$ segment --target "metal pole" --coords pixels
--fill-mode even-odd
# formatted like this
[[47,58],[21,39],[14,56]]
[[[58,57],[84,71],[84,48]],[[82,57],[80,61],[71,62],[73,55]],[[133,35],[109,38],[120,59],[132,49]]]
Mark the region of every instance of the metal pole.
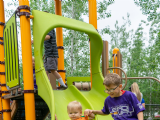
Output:
[[[95,28],[96,30],[97,28],[97,9],[96,0],[88,0],[89,4],[88,2],[89,10],[89,23],[93,25]],[[90,44],[90,70],[91,84],[91,89],[92,87],[92,77],[91,64],[91,42]]]
[[[36,119],[35,114],[35,107],[34,90],[33,73],[32,57],[31,40],[30,22],[30,18],[27,18],[25,15],[21,15],[20,17],[20,21],[21,37],[22,55],[23,69],[23,73],[24,89],[24,93],[25,111],[25,116],[26,120],[34,120]],[[29,6],[29,1],[27,0],[19,0],[19,6],[25,5]],[[19,12],[30,12],[29,10],[23,9]]]
[[[127,77],[127,79],[152,79],[160,83],[160,80],[156,79],[158,78],[150,77]],[[121,78],[124,79],[126,78]]]
[[[113,62],[113,67],[118,67],[117,64],[117,52],[120,50],[118,48],[114,48],[113,51],[113,56],[112,54]],[[118,70],[114,70],[113,68],[113,73],[117,73],[118,75]]]
[[102,72],[104,78],[109,72],[107,69],[109,67],[108,54],[108,41],[103,41],[103,45],[102,58]]
[[[63,39],[63,32],[62,28],[58,27],[60,28],[56,28],[56,36],[57,44],[59,57],[58,60],[59,65],[58,63],[58,71],[62,78],[64,83],[65,83],[65,77],[64,62],[64,54]],[[56,15],[58,15],[62,16],[61,4],[61,0],[55,0],[55,11]]]
[[[11,116],[10,103],[10,99],[2,99],[2,103],[0,107],[1,111],[2,109],[3,116],[3,120],[11,120]],[[8,91],[6,87],[5,74],[5,66],[4,64],[0,64],[0,74],[1,72],[0,76],[1,84],[2,96],[7,95],[8,93]],[[0,42],[3,43],[3,30],[4,26],[3,23],[5,23],[4,10],[4,4],[3,0],[0,0],[0,24],[1,22],[0,29],[0,35],[1,39],[0,37]],[[0,46],[0,59],[1,63],[4,62],[4,47],[2,43]],[[2,108],[2,104],[3,106],[3,111]],[[0,101],[1,103],[1,99],[0,97]]]

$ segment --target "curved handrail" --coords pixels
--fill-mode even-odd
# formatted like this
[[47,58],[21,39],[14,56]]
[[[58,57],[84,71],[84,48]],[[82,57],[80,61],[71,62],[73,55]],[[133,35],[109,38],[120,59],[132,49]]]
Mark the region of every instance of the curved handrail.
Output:
[[125,77],[126,78],[122,78],[120,79],[125,79],[125,86],[121,89],[124,89],[127,83],[127,80],[130,79],[152,79],[160,83],[160,80],[156,79],[158,78],[152,77],[127,77],[127,76],[123,69],[119,67],[111,67],[107,69],[119,69],[124,73]]
[[125,84],[122,88],[122,91],[124,89],[127,84],[127,76],[123,69],[119,67],[110,67],[109,69],[108,67],[108,71],[110,69],[119,69],[124,73],[125,77],[124,80],[125,78]]
[[[129,77],[126,79],[152,79],[160,83],[160,80],[156,79],[158,78],[150,77]],[[121,78],[124,79],[126,78]]]

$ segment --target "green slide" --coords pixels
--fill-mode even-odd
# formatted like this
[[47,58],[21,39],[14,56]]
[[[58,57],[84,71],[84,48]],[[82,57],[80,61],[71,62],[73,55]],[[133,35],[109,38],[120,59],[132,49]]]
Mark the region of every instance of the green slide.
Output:
[[[35,10],[32,11],[34,17],[33,22],[34,52],[35,58],[36,80],[36,82],[38,86],[38,93],[47,104],[50,110],[50,111],[52,118],[51,120],[55,120],[55,114],[57,115],[58,119],[59,120],[68,120],[69,118],[67,112],[67,107],[68,103],[74,100],[78,101],[82,104],[83,110],[88,109],[92,109],[99,110],[103,108],[104,101],[108,94],[104,93],[103,78],[102,74],[100,70],[100,57],[102,52],[103,44],[101,37],[93,26],[90,24],[64,17],[52,14],[39,11]],[[58,27],[61,27],[70,29],[78,31],[85,32],[90,37],[91,45],[91,59],[92,81],[92,87],[91,91],[83,92],[79,91],[75,86],[71,85],[65,90],[52,90],[52,88],[49,81],[44,68],[42,57],[42,51],[44,39],[47,33],[51,30]],[[94,120],[112,120],[112,118],[110,115],[106,116],[101,116],[97,115]],[[76,77],[75,80],[76,82]]]

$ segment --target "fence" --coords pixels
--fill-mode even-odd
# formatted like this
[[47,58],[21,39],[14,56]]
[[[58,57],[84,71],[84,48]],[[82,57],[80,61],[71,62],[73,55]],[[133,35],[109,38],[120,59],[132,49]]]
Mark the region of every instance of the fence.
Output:
[[146,104],[145,107],[146,110],[145,110],[143,114],[144,114],[144,118],[147,120],[154,120],[152,119],[156,120],[160,120],[160,117],[156,117],[156,113],[158,115],[160,115],[160,104]]

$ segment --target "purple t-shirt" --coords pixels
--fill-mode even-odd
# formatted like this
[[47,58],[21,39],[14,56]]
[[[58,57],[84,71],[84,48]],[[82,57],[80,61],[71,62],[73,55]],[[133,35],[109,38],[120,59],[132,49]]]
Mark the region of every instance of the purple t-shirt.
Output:
[[103,113],[106,114],[111,114],[114,120],[138,120],[137,114],[140,112],[145,110],[145,109],[142,105],[138,100],[136,96],[131,92],[129,91],[125,91],[125,92],[122,96],[118,97],[112,98],[109,96],[105,99],[104,106],[102,110]]

